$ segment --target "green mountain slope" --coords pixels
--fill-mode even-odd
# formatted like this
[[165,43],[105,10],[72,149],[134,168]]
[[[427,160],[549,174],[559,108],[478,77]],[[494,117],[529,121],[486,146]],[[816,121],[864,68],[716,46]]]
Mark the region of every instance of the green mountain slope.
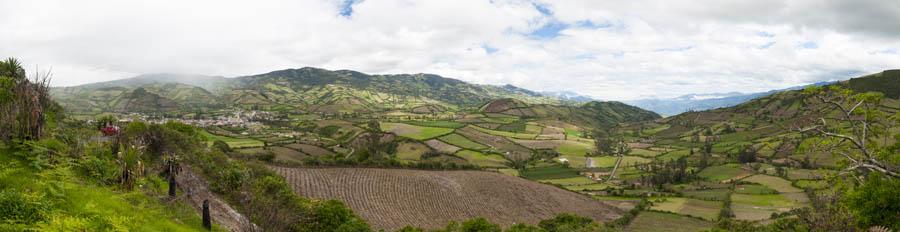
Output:
[[[510,98],[531,104],[570,105],[576,104],[556,97],[548,97],[532,91],[509,85],[499,86],[470,84],[459,80],[428,74],[371,75],[349,70],[332,71],[314,68],[302,68],[276,71],[258,75],[230,78],[190,75],[159,74],[145,75],[129,79],[78,86],[53,89],[53,97],[68,109],[78,113],[145,111],[193,111],[199,108],[220,109],[228,107],[254,107],[273,110],[289,110],[293,112],[351,113],[383,112],[396,110],[420,113],[434,113],[451,110],[474,109],[493,99]],[[159,97],[131,94],[141,88]]]
[[[701,146],[708,136],[714,141],[713,153],[724,154],[735,154],[745,146],[751,146],[760,152],[760,158],[781,162],[798,163],[808,161],[820,166],[835,166],[838,159],[830,154],[812,149],[816,142],[815,138],[802,135],[795,130],[811,125],[816,119],[835,112],[816,110],[826,108],[824,103],[811,103],[809,95],[804,94],[802,90],[792,90],[761,97],[736,106],[705,111],[689,112],[651,122],[635,123],[618,129],[622,134],[636,134],[660,144],[686,148],[692,146],[690,142],[696,133],[700,139],[693,147]],[[900,73],[896,69],[834,83],[857,92],[883,92],[885,96],[881,103],[882,110],[890,114],[900,111],[900,85]]]
[[580,106],[564,105],[538,104],[529,104],[519,100],[507,98],[489,102],[480,107],[480,111],[486,113],[496,113],[522,117],[539,118],[554,118],[579,125],[591,127],[611,127],[623,122],[635,122],[658,119],[661,116],[653,112],[642,109],[619,102],[609,102],[591,101]]

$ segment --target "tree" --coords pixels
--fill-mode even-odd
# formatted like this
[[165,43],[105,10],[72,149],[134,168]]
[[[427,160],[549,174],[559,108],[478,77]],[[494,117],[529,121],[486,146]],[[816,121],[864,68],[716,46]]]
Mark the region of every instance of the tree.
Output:
[[884,226],[892,229],[896,231],[900,229],[900,180],[888,178],[879,172],[872,172],[867,177],[865,182],[850,192],[845,198],[845,202],[853,215],[857,222],[857,226],[861,228],[866,228],[874,226]]
[[592,132],[594,139],[594,143],[596,150],[597,155],[612,155],[615,153],[614,146],[613,147],[614,142],[606,131],[600,130],[596,130]]
[[557,232],[580,231],[596,231],[600,229],[600,226],[592,219],[572,214],[564,213],[558,215],[551,219],[542,220],[538,226],[542,229],[548,232]]
[[745,146],[740,150],[737,158],[739,162],[744,163],[749,163],[756,162],[756,158],[757,152],[752,146]]
[[502,230],[500,226],[492,223],[486,219],[482,218],[475,218],[477,219],[472,219],[462,223],[461,232],[501,232]]
[[884,95],[878,92],[856,93],[850,90],[832,84],[827,90],[823,87],[811,87],[804,90],[805,95],[811,96],[810,105],[818,104],[823,106],[817,111],[821,115],[812,126],[798,129],[802,132],[815,134],[823,138],[822,143],[829,152],[843,156],[850,163],[843,169],[842,175],[853,172],[863,175],[867,172],[880,172],[891,178],[900,178],[897,168],[898,160],[895,153],[877,143],[876,139],[883,136],[887,136],[890,131],[888,125],[891,121],[895,122],[900,118],[896,115],[889,117],[881,110],[881,102]]

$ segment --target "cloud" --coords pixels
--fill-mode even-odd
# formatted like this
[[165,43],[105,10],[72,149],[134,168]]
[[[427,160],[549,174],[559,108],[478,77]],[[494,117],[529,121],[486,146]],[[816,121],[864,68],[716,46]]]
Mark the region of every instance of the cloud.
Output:
[[74,85],[159,72],[172,72],[230,76],[252,75],[280,69],[310,66],[334,69],[350,69],[371,73],[434,73],[475,83],[512,84],[535,90],[569,90],[605,99],[620,100],[650,97],[671,97],[689,93],[750,92],[779,88],[895,68],[900,61],[900,2],[889,0],[797,0],[723,1],[719,0],[681,1],[662,0],[642,1],[433,0],[427,1],[393,0],[268,0],[260,1],[204,0],[194,1],[33,0],[27,1],[0,1],[0,25],[8,34],[0,38],[0,55],[18,57],[28,65],[54,69],[54,85]]

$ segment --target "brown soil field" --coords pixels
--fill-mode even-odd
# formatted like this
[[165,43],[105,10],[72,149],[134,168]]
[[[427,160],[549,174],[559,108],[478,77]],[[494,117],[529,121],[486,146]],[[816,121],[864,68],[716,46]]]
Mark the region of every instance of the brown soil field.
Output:
[[324,156],[331,155],[335,154],[333,152],[323,148],[307,144],[294,143],[292,144],[284,145],[284,147],[286,147],[297,150],[310,155],[317,156]]
[[470,126],[462,128],[456,130],[457,133],[473,141],[486,145],[499,151],[508,159],[519,159],[529,157],[533,151],[529,149],[513,142],[504,137],[484,133]]
[[526,147],[533,149],[554,149],[565,143],[565,140],[531,140],[517,139],[513,139],[514,142]]
[[452,154],[460,150],[461,148],[455,146],[436,139],[432,139],[424,142],[430,147],[440,152],[446,153],[448,154]]
[[434,171],[391,169],[345,168],[316,168],[312,169],[296,168],[270,167],[275,171],[284,176],[298,194],[315,199],[337,199],[345,203],[377,230],[393,231],[408,225],[429,229],[443,228],[451,221],[462,221],[477,217],[484,217],[495,223],[508,226],[514,223],[535,224],[543,219],[551,218],[558,214],[566,212],[589,217],[602,222],[609,221],[619,217],[623,214],[623,210],[586,196],[560,189],[555,187],[497,173],[477,171]]
[[302,162],[304,158],[308,156],[307,154],[298,151],[290,148],[284,147],[268,147],[275,155],[275,160],[279,161],[288,162]]
[[539,139],[554,139],[563,140],[566,138],[565,134],[565,130],[562,128],[551,126],[547,126],[542,129],[542,130],[541,134],[536,138]]

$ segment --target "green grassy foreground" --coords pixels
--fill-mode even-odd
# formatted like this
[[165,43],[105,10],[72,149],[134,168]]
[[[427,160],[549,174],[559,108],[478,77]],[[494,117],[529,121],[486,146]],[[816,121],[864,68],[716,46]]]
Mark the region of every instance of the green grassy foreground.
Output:
[[29,166],[5,148],[0,148],[0,215],[0,231],[181,231],[204,231],[198,213],[188,205],[161,199],[168,184],[159,179],[148,179],[141,182],[139,187],[131,191],[123,191],[110,187],[96,185],[85,180],[73,171],[73,167],[65,165],[39,170]]

